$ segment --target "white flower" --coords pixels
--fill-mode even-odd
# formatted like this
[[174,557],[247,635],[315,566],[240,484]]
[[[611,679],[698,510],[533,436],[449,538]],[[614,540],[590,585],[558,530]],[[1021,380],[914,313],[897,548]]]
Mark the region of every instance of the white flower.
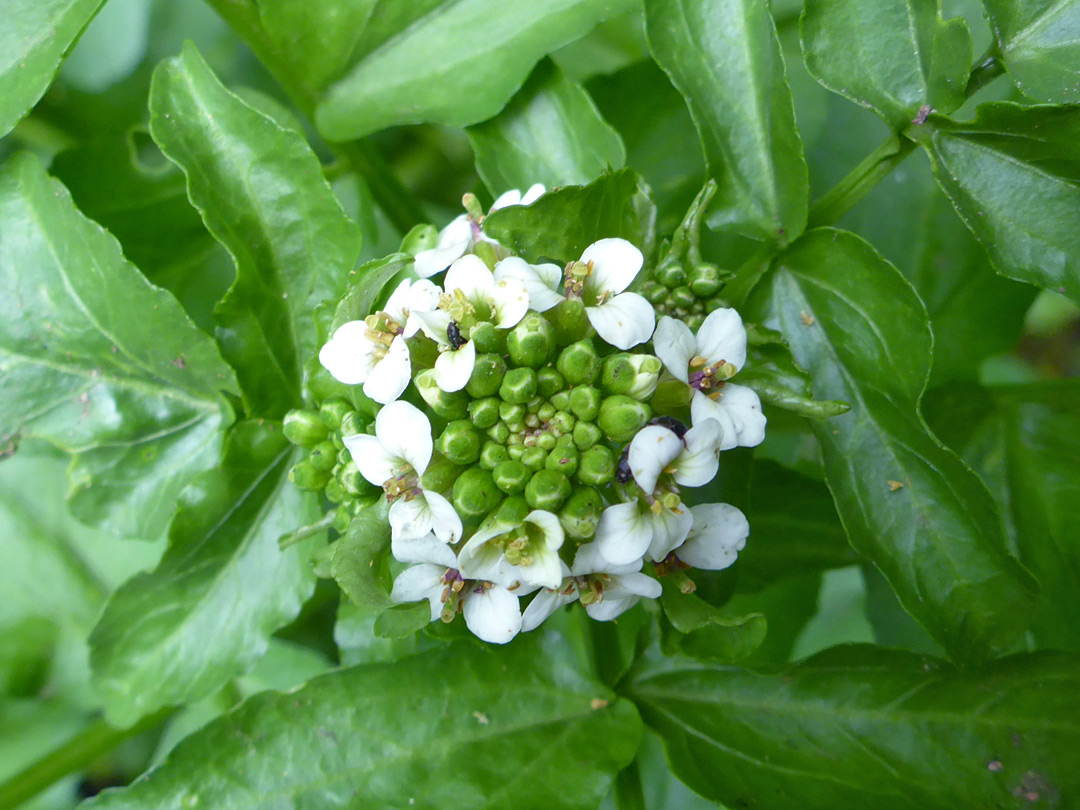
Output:
[[640,499],[610,506],[602,513],[596,529],[594,545],[607,563],[614,565],[640,565],[646,552],[655,561],[663,560],[672,550],[682,544],[691,528],[692,518],[689,510],[674,497],[675,504],[664,504],[665,499],[655,499],[651,505]]
[[458,599],[461,605],[467,628],[479,638],[490,643],[506,644],[521,630],[522,620],[518,598],[504,588],[491,583],[464,580],[456,568],[426,563],[409,567],[398,576],[391,591],[391,600],[397,604],[425,600],[429,602],[432,621],[442,618],[445,610],[449,610],[448,620],[452,619]]
[[418,252],[414,257],[414,270],[422,278],[428,278],[445,270],[455,261],[467,253],[474,243],[477,231],[473,222],[467,214],[462,214],[449,223],[439,234],[436,247]]
[[681,438],[673,431],[661,425],[648,425],[637,432],[629,446],[628,459],[631,472],[636,482],[646,494],[652,494],[662,472],[670,474],[677,484],[693,487],[703,486],[714,478],[718,469],[718,457],[723,433],[720,423],[714,420],[705,420],[696,424]]
[[433,450],[430,423],[424,414],[408,402],[398,401],[382,407],[375,420],[375,436],[361,434],[342,438],[363,477],[370,482],[383,488],[388,498],[395,499],[388,514],[393,537],[402,540],[421,538],[431,532],[443,543],[455,542],[462,536],[462,522],[450,502],[441,494],[421,488],[420,478],[427,469]]
[[529,205],[545,193],[547,189],[541,184],[534,184],[528,188],[524,194],[518,189],[512,189],[505,192],[495,199],[490,208],[489,213],[508,206],[517,205]]
[[512,278],[520,280],[527,290],[530,308],[538,312],[544,312],[556,306],[566,299],[562,292],[563,272],[559,266],[549,263],[534,265],[528,263],[520,257],[512,256],[501,260],[495,266],[494,275],[497,280]]
[[582,297],[589,321],[600,337],[620,350],[625,350],[646,341],[651,337],[656,321],[652,305],[639,294],[624,291],[635,278],[643,263],[643,255],[632,243],[620,238],[605,238],[587,247],[579,260],[567,270],[567,293]]
[[753,390],[727,381],[746,363],[747,347],[746,332],[738,312],[726,307],[709,313],[695,337],[685,324],[671,317],[662,317],[653,336],[654,350],[671,374],[694,389],[690,412],[695,424],[707,419],[715,419],[723,426],[722,451],[738,446],[756,446],[764,440],[766,422],[758,396]]
[[571,572],[578,580],[578,594],[590,617],[600,621],[612,620],[635,604],[643,597],[658,598],[663,590],[660,583],[644,574],[640,573],[641,561],[622,565],[611,564],[600,551],[596,542],[583,545],[578,549]]
[[733,505],[722,504],[703,504],[690,508],[693,515],[693,526],[685,543],[676,550],[676,556],[683,562],[693,567],[706,570],[722,570],[735,562],[739,551],[744,548],[749,534],[749,524],[743,513]]
[[413,335],[420,326],[419,314],[434,309],[439,300],[440,290],[432,282],[403,280],[390,297],[385,308],[364,320],[350,321],[340,326],[319,352],[320,363],[339,381],[349,385],[363,384],[364,394],[383,405],[396,400],[407,387],[411,374],[411,363],[405,339]]
[[564,541],[564,532],[557,516],[543,510],[534,510],[527,515],[520,525],[509,525],[495,521],[482,527],[467,541],[459,556],[462,573],[468,578],[490,581],[514,591],[523,586],[531,589],[537,587],[556,588],[562,580],[561,563],[558,552]]

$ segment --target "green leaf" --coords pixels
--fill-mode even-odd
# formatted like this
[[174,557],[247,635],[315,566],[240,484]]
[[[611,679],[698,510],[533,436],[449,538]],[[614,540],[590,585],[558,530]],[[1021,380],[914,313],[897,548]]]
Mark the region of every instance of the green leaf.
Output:
[[784,334],[798,363],[812,373],[814,396],[851,402],[851,412],[812,424],[823,454],[828,483],[851,544],[884,573],[904,606],[955,659],[968,660],[1008,649],[1029,622],[1032,600],[1030,578],[1007,554],[1000,518],[986,489],[968,467],[929,432],[917,409],[929,372],[932,340],[924,307],[899,273],[857,236],[832,229],[816,229],[779,257],[749,303],[754,315]]
[[398,124],[435,123],[464,126],[493,117],[519,87],[541,57],[575,39],[601,21],[630,7],[628,0],[548,0],[508,5],[498,0],[429,0],[395,9],[393,3],[381,3],[363,32],[361,48],[364,54],[346,75],[329,87],[315,112],[318,130],[330,140],[349,140]]
[[251,107],[222,86],[190,42],[179,57],[164,61],[155,72],[150,99],[152,136],[165,154],[187,174],[188,194],[212,234],[227,248],[237,265],[236,281],[218,306],[219,338],[226,356],[237,369],[249,415],[279,417],[291,407],[300,406],[303,362],[317,350],[314,311],[323,300],[339,298],[360,251],[360,231],[346,216],[324,178],[317,158],[299,135]]
[[354,320],[361,320],[373,313],[376,302],[380,299],[388,284],[403,270],[412,264],[413,256],[403,253],[396,253],[370,261],[357,268],[352,285],[336,307],[329,329],[331,333],[345,323]]
[[698,129],[711,175],[720,185],[710,226],[730,230],[759,239],[788,243],[804,230],[807,213],[807,166],[795,123],[793,104],[773,21],[766,0],[737,0],[721,3],[704,0],[646,0],[647,32],[653,56],[685,98]]
[[940,0],[807,0],[800,26],[806,66],[820,83],[854,102],[869,107],[897,130],[915,118],[921,107],[927,106],[944,115],[960,107],[966,99],[965,92],[972,60],[972,41],[966,22],[961,18],[942,20]]
[[648,240],[634,200],[639,193],[639,179],[632,170],[626,169],[604,175],[586,186],[569,186],[545,194],[529,206],[510,206],[497,210],[484,219],[484,233],[525,257],[527,261],[553,260],[562,264],[577,260],[588,246],[601,238],[622,237],[644,249]]
[[838,415],[849,410],[847,403],[836,401],[822,401],[814,399],[810,389],[810,376],[796,364],[789,349],[780,341],[749,346],[746,366],[740,377],[741,384],[748,385],[756,391],[764,402],[811,419],[824,418]]
[[958,670],[936,659],[865,646],[837,647],[788,670],[769,675],[731,667],[687,666],[638,679],[630,689],[646,723],[663,737],[669,763],[676,774],[697,792],[731,807],[765,806],[773,810],[803,810],[808,807],[950,810],[959,807],[1071,806],[1080,788],[1080,726],[1075,709],[1075,694],[1080,685],[1080,659],[1056,652],[1012,657],[975,671]]
[[236,392],[235,375],[222,359],[213,341],[193,325],[171,294],[149,284],[121,254],[117,241],[77,211],[64,187],[47,176],[34,156],[18,153],[0,168],[0,288],[3,311],[0,330],[0,445],[12,451],[22,439],[42,438],[73,455],[71,507],[78,518],[126,536],[156,537],[174,511],[176,497],[192,476],[214,464],[219,456],[221,430],[233,417],[220,391]]
[[386,664],[360,666],[324,675],[294,693],[261,693],[178,745],[165,764],[127,789],[103,793],[85,806],[97,810],[194,805],[230,808],[284,804],[296,807],[411,807],[447,810],[497,808],[586,810],[598,806],[616,772],[631,761],[641,739],[641,725],[633,706],[540,653],[537,645],[521,639],[509,647],[491,651],[467,644]]
[[285,441],[278,425],[244,421],[233,429],[222,466],[201,476],[184,494],[180,510],[170,530],[169,547],[157,568],[128,582],[113,595],[91,637],[92,667],[111,723],[125,726],[162,707],[189,702],[206,696],[255,663],[266,651],[271,633],[292,620],[315,588],[309,559],[318,537],[280,551],[277,542],[283,531],[312,522],[320,511],[315,497],[288,484],[287,473],[298,452]]
[[5,0],[4,21],[0,28],[0,96],[0,137],[7,134],[45,92],[69,48],[105,0]]
[[602,119],[592,100],[582,86],[570,80],[548,60],[543,60],[535,69],[526,83],[499,115],[466,131],[476,156],[477,171],[494,196],[513,188],[524,190],[534,183],[541,183],[548,188],[589,183],[606,170],[623,168],[626,153],[618,133]]
[[1051,102],[1080,103],[1080,2],[1076,0],[1029,0],[1023,3],[1012,0],[982,0],[991,23],[1003,61],[1016,86],[1025,94],[1037,100]]
[[385,552],[389,548],[391,536],[388,514],[389,507],[386,499],[381,497],[352,519],[346,534],[336,543],[331,563],[331,574],[343,591],[356,606],[365,610],[386,610],[392,606],[390,599],[390,579]]
[[973,122],[963,123],[933,115],[925,126],[911,127],[907,133],[924,145],[933,160],[935,176],[963,220],[986,249],[998,273],[1056,291],[1080,301],[1080,107],[1024,107],[1009,103],[980,104]]
[[664,627],[664,649],[669,654],[682,653],[696,659],[721,663],[734,663],[747,657],[761,645],[766,635],[766,618],[760,613],[738,616],[712,605],[691,593],[683,593],[671,578],[662,579],[663,591],[660,602],[671,628]]

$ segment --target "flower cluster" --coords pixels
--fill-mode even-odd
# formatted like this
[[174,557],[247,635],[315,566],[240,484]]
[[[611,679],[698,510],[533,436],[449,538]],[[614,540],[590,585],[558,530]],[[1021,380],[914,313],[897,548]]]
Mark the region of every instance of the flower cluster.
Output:
[[[413,277],[401,279],[380,311],[338,327],[318,355],[323,366],[340,382],[357,386],[382,406],[370,427],[341,399],[324,403],[322,412],[293,412],[285,427],[289,437],[312,448],[308,459],[294,469],[294,480],[339,502],[339,529],[359,510],[370,483],[390,502],[391,554],[403,566],[392,585],[393,602],[429,601],[433,620],[452,621],[460,611],[473,634],[498,644],[539,625],[560,606],[578,600],[595,620],[612,620],[639,600],[661,595],[660,577],[692,567],[717,571],[733,563],[750,530],[740,510],[725,504],[686,505],[681,489],[706,486],[717,474],[720,450],[762,442],[766,422],[755,392],[729,381],[746,362],[746,333],[738,312],[721,306],[703,314],[697,301],[715,296],[720,284],[706,271],[694,270],[695,297],[673,310],[654,291],[668,288],[652,280],[643,286],[658,303],[628,289],[642,270],[643,255],[631,242],[617,238],[600,239],[568,265],[530,264],[482,234],[483,217],[474,207],[439,234],[434,244],[415,253]],[[527,204],[544,190],[500,196],[497,205]]]

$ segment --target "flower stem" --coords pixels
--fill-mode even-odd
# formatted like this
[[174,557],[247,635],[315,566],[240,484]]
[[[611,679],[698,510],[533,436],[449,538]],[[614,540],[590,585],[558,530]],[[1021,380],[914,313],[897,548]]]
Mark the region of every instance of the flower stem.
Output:
[[299,528],[291,532],[281,536],[278,541],[279,549],[283,550],[323,531],[332,526],[336,513],[332,510],[319,520],[311,524]]
[[861,199],[915,149],[916,143],[902,136],[894,135],[888,138],[831,189],[814,203],[809,210],[807,229],[834,224],[850,208]]

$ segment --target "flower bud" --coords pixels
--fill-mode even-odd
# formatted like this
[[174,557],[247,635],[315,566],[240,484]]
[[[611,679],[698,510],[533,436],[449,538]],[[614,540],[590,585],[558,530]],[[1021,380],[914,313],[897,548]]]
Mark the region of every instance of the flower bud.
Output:
[[521,524],[531,511],[529,505],[523,497],[510,497],[504,499],[492,515],[492,521],[507,526],[517,526]]
[[512,441],[507,444],[507,450],[511,460],[520,460],[526,448],[520,442],[520,437],[511,437],[517,439],[517,442]]
[[509,460],[509,455],[505,446],[491,441],[486,441],[481,450],[479,462],[480,466],[488,470],[494,470],[500,463]]
[[511,360],[517,365],[536,369],[544,365],[550,358],[555,347],[554,330],[544,317],[536,313],[529,313],[507,335],[507,351]]
[[[335,508],[332,526],[339,534],[346,534],[353,517],[352,511],[348,505],[343,504]],[[334,545],[332,544],[323,548],[329,548]]]
[[547,455],[547,450],[535,445],[530,447],[526,447],[521,455],[520,460],[532,473],[543,469]]
[[311,410],[293,410],[286,414],[283,424],[283,431],[286,438],[293,444],[306,447],[310,447],[324,440],[328,434],[328,427],[321,421],[319,413]]
[[495,353],[477,354],[473,371],[465,389],[469,396],[478,399],[492,396],[497,393],[502,379],[506,372],[506,364],[500,355]]
[[461,391],[449,393],[441,390],[436,381],[434,371],[429,368],[420,372],[415,379],[415,385],[421,396],[434,413],[445,419],[452,420],[465,418],[468,414],[468,396]]
[[566,411],[559,411],[555,413],[550,421],[552,432],[557,436],[559,436],[571,433],[576,423],[575,417],[570,413]]
[[559,391],[563,390],[566,386],[565,380],[556,368],[546,367],[538,370],[537,374],[538,390],[538,394],[544,398],[548,399]]
[[554,335],[558,345],[566,346],[584,338],[588,334],[590,326],[583,301],[577,298],[564,300],[546,313],[549,320],[554,329]]
[[510,436],[509,428],[503,423],[500,422],[487,430],[487,434],[490,439],[496,442],[503,444],[507,443]]
[[684,323],[693,331],[696,332],[703,324],[705,319],[705,315],[701,313],[691,313],[683,318]]
[[366,426],[364,416],[357,412],[352,411],[344,415],[341,421],[340,432],[340,436],[353,436],[365,432]]
[[720,272],[716,265],[708,263],[702,263],[693,268],[689,276],[689,286],[694,295],[700,299],[707,299],[717,294],[722,286]]
[[371,490],[372,486],[363,477],[354,461],[350,460],[344,464],[338,474],[344,492],[349,496],[354,498]]
[[[532,399],[537,394],[537,374],[532,368],[515,368],[506,373],[499,388],[499,396],[504,402],[512,404],[523,404]],[[522,409],[522,418],[524,415],[524,409]]]
[[437,246],[439,233],[434,225],[426,223],[414,226],[404,237],[401,244],[401,252],[414,256],[421,251],[433,249]]
[[604,508],[604,504],[598,492],[591,487],[577,490],[566,502],[559,514],[560,523],[568,536],[579,540],[587,540],[594,535]]
[[570,399],[570,409],[578,419],[589,422],[593,421],[598,417],[601,401],[601,394],[597,388],[583,384],[572,389]]
[[308,458],[309,463],[318,471],[331,471],[337,462],[337,450],[331,441],[323,441],[316,445],[310,452]]
[[571,477],[576,471],[579,463],[579,454],[571,436],[566,435],[557,440],[555,448],[548,454],[544,463],[545,469],[556,471]]
[[599,374],[600,361],[591,340],[585,339],[567,346],[560,354],[557,361],[557,369],[571,385],[590,384]]
[[523,492],[532,475],[532,471],[519,460],[510,459],[499,464],[493,469],[493,479],[497,487],[503,492],[510,495],[515,495]]
[[473,253],[485,263],[489,270],[493,270],[499,259],[494,247],[490,242],[480,241],[473,244]]
[[568,478],[561,473],[545,469],[535,473],[529,481],[525,489],[525,498],[529,505],[536,509],[554,512],[558,510],[570,493],[572,489]]
[[455,464],[464,465],[472,464],[480,458],[481,442],[479,434],[473,429],[471,422],[464,420],[456,420],[449,423],[437,441],[436,448],[450,461]]
[[340,397],[333,397],[324,401],[320,407],[319,417],[323,424],[331,430],[336,430],[340,428],[342,419],[345,415],[353,410],[352,406],[344,399]]
[[579,421],[574,427],[572,436],[575,446],[582,451],[587,450],[598,442],[602,436],[602,432],[598,426],[591,422]]
[[625,394],[632,387],[636,373],[631,354],[624,352],[619,352],[608,356],[604,361],[600,381],[600,383],[606,394]]
[[556,393],[550,397],[550,403],[554,406],[557,411],[564,411],[569,410],[570,404],[570,391],[564,390]]
[[671,289],[687,283],[688,276],[682,265],[674,263],[657,269],[655,273],[656,280],[665,287]]
[[556,407],[549,402],[545,402],[537,411],[537,417],[542,423],[550,420],[557,412]]
[[491,322],[481,322],[472,327],[469,337],[475,344],[478,353],[492,353],[501,355],[505,352],[506,336],[506,330],[497,329]]
[[719,296],[713,296],[705,301],[705,308],[707,313],[723,308],[727,308],[729,304],[726,299]]
[[578,480],[587,485],[600,486],[611,483],[614,479],[616,464],[615,456],[610,449],[602,445],[595,445],[581,455],[577,475]]
[[655,305],[663,301],[667,294],[667,289],[655,281],[649,280],[642,285],[640,292],[649,302]]
[[500,420],[508,424],[522,421],[525,414],[525,410],[523,405],[506,402],[500,402],[499,411]]
[[635,371],[632,384],[625,394],[633,399],[644,400],[652,396],[655,390],[663,367],[661,361],[653,355],[641,354],[630,355],[630,361]]
[[441,493],[449,491],[458,477],[461,473],[461,467],[451,462],[440,454],[436,453],[432,458],[427,469],[421,478],[421,485],[424,489]]
[[487,515],[498,503],[503,494],[496,488],[491,472],[477,467],[472,467],[464,472],[454,483],[452,497],[454,507],[463,519],[476,518]]
[[537,437],[536,442],[539,447],[546,451],[554,449],[557,441],[555,436],[550,433],[542,433]]
[[332,478],[327,481],[323,489],[323,493],[326,498],[333,503],[341,503],[344,499],[344,490],[338,479]]
[[694,305],[696,301],[696,297],[689,287],[684,285],[674,288],[671,292],[671,299],[675,306],[681,308],[688,309]]
[[329,471],[316,469],[308,460],[302,460],[292,467],[288,476],[290,481],[294,483],[300,490],[315,491],[323,489],[330,479]]
[[647,405],[624,395],[614,395],[605,399],[601,405],[598,418],[598,425],[606,436],[617,442],[628,442],[648,421],[651,411]]
[[476,427],[485,430],[495,425],[500,420],[499,407],[502,403],[495,397],[487,397],[482,399],[473,400],[468,406],[469,417]]

